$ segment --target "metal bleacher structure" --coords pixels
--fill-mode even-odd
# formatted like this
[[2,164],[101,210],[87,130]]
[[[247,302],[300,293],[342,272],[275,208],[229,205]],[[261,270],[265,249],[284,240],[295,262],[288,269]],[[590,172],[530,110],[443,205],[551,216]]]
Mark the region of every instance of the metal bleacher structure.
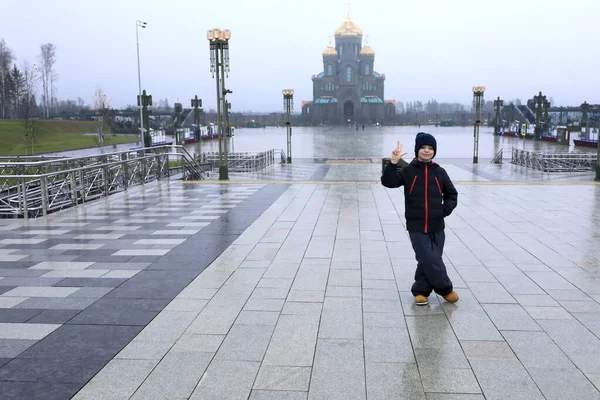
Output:
[[511,164],[518,165],[533,169],[539,171],[549,173],[559,172],[563,173],[595,171],[597,161],[597,154],[593,153],[565,152],[558,151],[552,152],[548,152],[530,151],[513,148],[509,149],[500,149],[490,163],[501,164],[503,160],[503,155],[505,150],[510,150],[511,154]]

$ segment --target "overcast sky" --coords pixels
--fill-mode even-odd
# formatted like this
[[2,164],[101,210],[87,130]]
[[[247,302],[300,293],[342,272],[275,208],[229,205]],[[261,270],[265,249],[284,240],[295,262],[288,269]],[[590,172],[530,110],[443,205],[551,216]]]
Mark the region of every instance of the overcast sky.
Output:
[[[90,104],[96,87],[101,87],[109,96],[114,107],[135,103],[138,90],[135,19],[148,21],[148,28],[140,31],[141,83],[155,99],[168,98],[171,105],[179,99],[188,108],[189,99],[198,94],[207,109],[215,107],[215,83],[209,71],[209,54],[206,30],[215,27],[232,29],[230,48],[231,72],[227,85],[234,93],[228,96],[235,111],[277,111],[282,109],[281,88],[295,88],[296,112],[302,100],[312,100],[312,75],[322,71],[322,53],[334,31],[345,19],[347,11],[346,0],[222,0],[216,1],[172,0],[99,0],[0,0],[0,36],[13,51],[20,67],[24,60],[36,63],[41,43],[52,42],[57,48],[58,98],[64,99],[81,97]],[[558,105],[578,105],[585,101],[600,104],[600,0],[505,0],[498,2],[475,0],[421,0],[417,1],[353,0],[350,9],[351,17],[369,38],[369,44],[376,50],[375,70],[386,75],[385,98],[403,101],[434,99],[470,104],[473,85],[486,85],[486,98],[529,98],[541,90]]]

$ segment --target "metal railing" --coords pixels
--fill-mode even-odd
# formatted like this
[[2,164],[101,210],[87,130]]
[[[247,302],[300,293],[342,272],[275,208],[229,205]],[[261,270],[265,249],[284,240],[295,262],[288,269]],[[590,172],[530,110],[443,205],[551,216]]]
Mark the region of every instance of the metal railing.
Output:
[[500,148],[498,152],[496,154],[491,161],[492,164],[502,164],[503,161],[504,151],[509,151],[513,149],[511,148]]
[[520,165],[540,171],[549,173],[554,172],[582,172],[595,170],[597,163],[597,154],[589,153],[565,152],[533,152],[512,148],[511,164]]
[[33,218],[125,190],[129,187],[160,179],[169,177],[169,160],[175,158],[180,161],[183,169],[183,179],[205,179],[206,175],[202,168],[194,163],[193,157],[181,146],[162,146],[94,156],[57,159],[45,161],[23,162],[0,162],[0,217],[14,217]]
[[[228,160],[227,164],[229,172],[257,172],[269,166],[274,164],[279,152],[281,163],[287,163],[287,158],[283,150],[279,149],[272,149],[262,152],[240,152],[228,153]],[[212,170],[217,169],[219,165],[219,152],[206,152],[204,153],[196,153],[195,158],[196,164],[208,166]]]

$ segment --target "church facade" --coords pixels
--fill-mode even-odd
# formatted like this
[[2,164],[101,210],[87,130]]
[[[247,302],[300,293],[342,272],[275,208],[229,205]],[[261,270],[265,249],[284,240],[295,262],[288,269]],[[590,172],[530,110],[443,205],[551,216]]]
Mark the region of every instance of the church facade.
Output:
[[330,43],[323,53],[323,71],[312,77],[313,85],[313,101],[302,101],[302,114],[305,121],[316,125],[321,124],[365,124],[382,123],[395,117],[395,100],[384,101],[384,95],[385,75],[375,71],[374,66],[375,53],[372,47],[367,43],[363,46],[363,31],[348,17],[335,32],[335,47]]

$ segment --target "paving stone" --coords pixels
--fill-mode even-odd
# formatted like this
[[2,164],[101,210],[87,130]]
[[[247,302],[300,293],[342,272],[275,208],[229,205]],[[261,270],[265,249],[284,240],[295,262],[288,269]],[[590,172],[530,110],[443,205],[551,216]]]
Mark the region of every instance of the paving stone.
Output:
[[22,323],[30,320],[41,312],[41,310],[36,310],[14,309],[0,309],[0,323]]
[[437,348],[415,348],[414,351],[416,360],[418,365],[421,366],[436,368],[455,368],[459,369],[470,368],[469,363],[462,350],[458,347],[452,346]]
[[[0,280],[0,286],[14,286],[12,287],[21,286],[25,286],[29,287],[38,286],[50,287],[61,281],[62,278],[34,277],[5,277]],[[44,274],[48,272],[46,271],[40,270],[36,270],[35,272]],[[4,289],[2,293],[6,293],[11,289],[4,291]],[[0,271],[0,276],[4,274]],[[9,296],[13,296],[11,293]]]
[[569,359],[545,332],[513,332],[507,331],[502,333],[508,343],[524,366],[528,369],[531,367],[553,369],[572,368],[573,365]]
[[256,390],[252,390],[249,400],[307,400],[308,396],[308,392],[284,391],[257,390]]
[[527,309],[529,307],[558,307],[560,306],[551,296],[544,294],[535,295],[537,294],[530,295],[528,294],[518,294],[514,296],[517,302]]
[[482,312],[453,312],[448,317],[450,322],[458,339],[461,340],[490,340],[495,341],[502,340],[502,337],[487,315]]
[[248,398],[260,366],[260,362],[229,361],[225,360],[215,360],[208,368],[205,375],[196,388],[189,400],[197,400],[215,398],[219,398],[231,400],[244,400]]
[[[163,358],[131,398],[132,399],[154,399],[177,398],[188,398],[193,392],[209,364],[212,357],[211,353],[194,353],[170,352]],[[181,368],[183,364],[187,368]]]
[[373,300],[365,299],[363,302],[363,312],[372,312],[391,313],[402,312],[402,306],[399,300]]
[[230,330],[215,356],[215,360],[255,361],[262,361],[273,332],[275,326],[263,325],[234,325]]
[[283,309],[284,299],[272,299],[254,298],[250,298],[244,307],[244,311],[266,311],[279,312]]
[[235,322],[236,325],[260,325],[275,326],[280,315],[278,312],[262,311],[241,311]]
[[209,303],[200,313],[196,319],[192,323],[187,330],[187,333],[192,334],[227,334],[241,310],[241,306],[239,307],[234,305],[226,306],[214,306]]
[[46,400],[58,400],[70,398],[78,392],[82,385],[78,383],[76,384],[49,382],[27,382],[5,381],[0,381],[0,393],[3,393],[4,398],[11,399]]
[[471,365],[484,394],[486,399],[509,399],[524,400],[537,399],[541,400],[545,399],[534,382],[518,360],[479,360],[471,360]]
[[286,301],[282,310],[280,314],[314,314],[321,315],[323,303],[296,302]]
[[[75,316],[81,311],[79,310],[43,310],[27,321],[27,323],[52,324],[63,324],[67,322]],[[40,310],[18,310],[21,311],[33,311],[37,312]]]
[[465,355],[470,361],[479,360],[515,360],[516,357],[512,350],[506,342],[502,341],[461,341],[461,345]]
[[481,393],[481,390],[471,369],[454,369],[427,367],[419,367],[419,371],[421,376],[423,387],[425,392],[467,393]]
[[107,360],[102,360],[90,359],[83,363],[73,359],[64,359],[60,358],[56,359],[21,359],[17,358],[0,368],[0,380],[7,381],[53,382],[68,383],[75,383],[84,384],[89,380],[106,364]]
[[288,295],[287,301],[294,302],[308,302],[312,303],[319,302],[323,302],[324,300],[325,291],[319,290],[308,291],[302,290],[291,290]]
[[531,367],[528,371],[533,380],[547,399],[586,399],[595,400],[600,399],[600,393],[581,371],[574,369],[550,369]]
[[329,286],[350,286],[361,287],[361,275],[360,271],[352,270],[331,270],[327,284]]
[[89,324],[108,325],[147,325],[166,305],[168,301],[155,299],[127,299],[101,298],[76,316],[76,317],[69,321],[70,324]]
[[516,304],[483,304],[482,306],[493,322],[499,330],[518,330],[538,331],[542,330],[520,305]]
[[298,366],[312,366],[314,353],[317,339],[317,333],[319,325],[319,315],[313,314],[306,315],[281,315],[274,331],[266,353],[263,360],[263,365]]
[[16,339],[35,340],[39,340],[45,337],[61,326],[57,324],[33,324],[11,323],[0,323],[0,339]]
[[328,285],[325,293],[326,297],[349,297],[362,298],[362,289],[359,287],[350,287],[330,286]]
[[[141,329],[140,327],[130,326],[77,325],[63,325],[19,355],[19,358],[46,358],[65,359],[70,358],[83,360],[91,358],[109,360],[113,357],[129,342],[133,339]],[[37,326],[32,325],[36,333],[40,332]]]
[[484,395],[474,394],[458,394],[436,393],[426,393],[426,400],[485,400]]
[[319,339],[315,353],[315,358],[312,372],[309,398],[320,399],[346,399],[350,400],[359,399],[366,399],[365,362],[363,356],[363,345],[362,340],[324,339]]
[[309,367],[298,367],[276,366],[265,365],[260,368],[253,387],[256,390],[291,391],[307,392],[309,389],[309,383],[312,369]]
[[37,339],[0,339],[0,358],[13,358],[17,356],[37,342]]
[[199,335],[183,334],[172,347],[172,351],[187,352],[193,352],[216,353],[221,345],[226,335]]
[[157,342],[151,342],[140,340],[133,340],[122,350],[115,356],[115,359],[149,360],[161,360],[174,344],[170,341],[165,342],[161,341]]
[[257,288],[252,292],[252,297],[257,299],[261,298],[266,299],[286,299],[289,289],[287,288]]
[[477,299],[481,303],[516,303],[516,301],[501,284],[497,283],[468,283],[469,288],[473,293]]
[[56,297],[63,298],[71,295],[76,292],[80,288],[72,287],[46,287],[24,286],[20,286],[16,288],[3,294],[2,296],[9,297]]
[[78,298],[74,297],[56,298],[37,297],[33,298],[30,298],[18,303],[14,308],[23,309],[45,309],[68,310],[84,310],[96,301],[97,301],[97,298]]
[[543,319],[574,319],[574,317],[562,307],[525,307],[525,309],[534,320]]
[[409,363],[390,363],[366,362],[366,375],[367,399],[396,400],[411,399],[418,400],[425,399],[425,395],[421,382],[418,370],[415,364]]
[[408,330],[403,328],[383,327],[364,327],[364,348],[366,361],[371,362],[398,363],[415,363],[415,358],[409,337]]

